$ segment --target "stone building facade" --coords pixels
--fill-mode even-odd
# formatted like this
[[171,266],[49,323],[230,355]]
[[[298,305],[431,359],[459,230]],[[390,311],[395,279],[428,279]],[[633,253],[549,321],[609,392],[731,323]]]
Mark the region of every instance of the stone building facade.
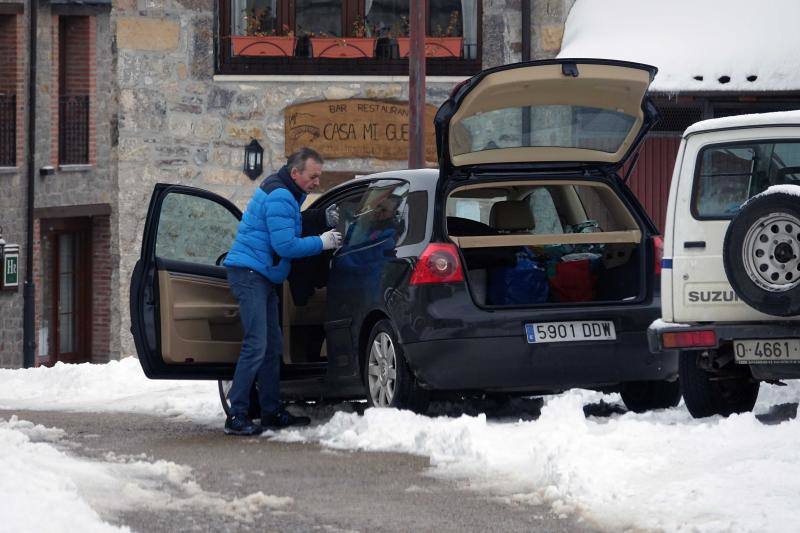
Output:
[[[396,66],[383,75],[379,68],[364,74],[354,69],[338,71],[336,61],[318,73],[312,64],[305,73],[263,72],[221,73],[220,54],[227,54],[224,11],[239,0],[114,0],[113,5],[106,0],[53,0],[39,9],[34,235],[34,280],[36,287],[36,364],[48,364],[58,361],[104,361],[136,353],[129,332],[128,285],[140,248],[145,216],[153,185],[159,182],[184,184],[210,190],[243,207],[260,180],[251,181],[242,171],[244,145],[256,138],[264,148],[264,176],[275,171],[285,162],[284,108],[307,102],[355,99],[408,102],[408,76]],[[16,157],[13,165],[0,166],[0,223],[5,241],[21,245],[20,264],[24,266],[27,167],[24,102],[27,61],[28,3],[0,0],[0,29],[15,45],[2,44],[4,55],[16,58],[12,66],[2,66],[2,79],[13,80],[16,103]],[[437,72],[428,64],[427,101],[438,107],[456,83],[482,68],[519,61],[522,56],[522,0],[441,0],[459,7],[477,1],[479,48],[470,52],[473,62],[471,71]],[[552,57],[558,52],[565,19],[574,0],[529,1],[532,6],[530,56],[534,58]],[[22,367],[22,285],[17,292],[0,293],[0,367]],[[64,99],[88,93],[87,153],[65,158],[63,148]],[[323,184],[329,185],[348,176],[407,166],[406,159],[348,158],[327,160]],[[63,301],[64,282],[72,275],[72,301]],[[364,8],[364,0],[343,0],[343,6]],[[71,317],[79,306],[85,315]],[[244,0],[260,5],[271,0]],[[52,165],[51,173],[39,169]]]
[[[38,6],[37,75],[34,171],[35,187],[33,277],[35,292],[35,364],[50,364],[60,361],[104,361],[119,358],[120,302],[118,271],[118,199],[116,153],[116,87],[110,3],[101,0],[76,4],[55,1]],[[20,245],[20,287],[15,291],[0,291],[0,367],[17,367],[23,365],[23,281],[26,277],[25,266],[28,167],[28,144],[26,123],[28,58],[28,4],[4,1],[0,6],[0,25],[15,28],[15,43],[3,42],[0,56],[13,59],[16,126],[14,140],[16,157],[0,164],[0,223],[5,241]],[[6,80],[9,67],[5,66],[0,78]],[[9,94],[5,86],[0,91]]]
[[[402,75],[265,75],[261,74],[219,75],[215,68],[215,0],[141,0],[117,3],[112,14],[116,25],[117,77],[119,96],[119,182],[120,294],[127,292],[129,276],[138,258],[145,211],[155,182],[183,183],[212,191],[243,207],[258,184],[242,173],[244,146],[254,137],[264,146],[264,176],[275,171],[285,162],[284,108],[300,103],[327,100],[358,99],[408,101],[408,78]],[[482,4],[482,68],[521,60],[521,0],[484,0]],[[554,0],[533,3],[531,54],[535,57],[552,57],[558,52],[564,22],[572,0]],[[345,176],[406,167],[407,160],[329,159],[324,168],[330,175]],[[427,76],[427,102],[437,106],[444,101],[454,85],[467,76]],[[120,336],[123,354],[135,353],[128,328],[127,305],[123,305]]]

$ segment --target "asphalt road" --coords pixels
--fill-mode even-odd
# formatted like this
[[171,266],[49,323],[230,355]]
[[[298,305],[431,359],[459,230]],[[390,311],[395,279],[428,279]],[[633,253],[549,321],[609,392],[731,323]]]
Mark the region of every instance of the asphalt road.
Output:
[[[63,429],[67,433],[59,445],[72,455],[103,460],[110,451],[117,457],[146,457],[147,461],[165,460],[191,467],[200,493],[211,498],[175,496],[175,504],[169,504],[172,498],[167,493],[165,505],[150,505],[114,512],[98,510],[105,521],[143,532],[206,531],[320,531],[407,532],[411,531],[464,532],[576,532],[595,531],[592,526],[572,516],[558,518],[547,506],[512,503],[469,488],[465,481],[440,479],[429,475],[429,459],[404,454],[332,451],[313,444],[281,443],[264,438],[240,438],[225,436],[220,429],[172,419],[120,413],[75,413],[28,411],[0,411],[0,419],[8,420],[12,415],[39,424]],[[260,491],[265,494],[292,498],[291,503],[282,507],[246,506],[247,496]],[[227,501],[244,498],[243,502],[222,514],[217,507],[202,501]],[[118,494],[108,494],[109,498],[125,497]]]

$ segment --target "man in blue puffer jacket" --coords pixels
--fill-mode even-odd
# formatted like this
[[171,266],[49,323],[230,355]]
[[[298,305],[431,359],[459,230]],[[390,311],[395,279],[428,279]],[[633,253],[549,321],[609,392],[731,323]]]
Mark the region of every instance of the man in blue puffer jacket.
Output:
[[[306,417],[294,416],[283,408],[280,401],[279,378],[282,344],[279,318],[277,289],[289,274],[292,259],[314,255],[341,245],[341,234],[332,228],[318,235],[302,237],[304,224],[308,235],[310,225],[317,231],[335,226],[338,221],[338,213],[334,204],[324,211],[307,210],[301,215],[300,208],[307,194],[318,187],[323,163],[322,157],[314,150],[303,148],[288,157],[287,165],[266,179],[255,192],[242,217],[235,240],[224,262],[231,290],[239,302],[244,337],[229,396],[230,410],[224,428],[227,435],[254,435],[260,433],[263,427],[274,429],[295,425],[306,425],[311,421]],[[257,380],[262,426],[254,424],[248,415],[251,389]]]

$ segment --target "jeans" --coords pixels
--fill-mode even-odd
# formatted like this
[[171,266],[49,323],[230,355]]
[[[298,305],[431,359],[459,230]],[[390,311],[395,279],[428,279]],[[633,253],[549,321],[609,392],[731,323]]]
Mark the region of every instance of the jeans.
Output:
[[277,286],[258,273],[248,268],[227,267],[227,276],[231,291],[239,302],[241,321],[245,332],[229,395],[231,416],[248,416],[250,393],[254,382],[258,382],[258,397],[263,417],[275,413],[280,409],[280,365],[282,357],[282,340],[279,319]]

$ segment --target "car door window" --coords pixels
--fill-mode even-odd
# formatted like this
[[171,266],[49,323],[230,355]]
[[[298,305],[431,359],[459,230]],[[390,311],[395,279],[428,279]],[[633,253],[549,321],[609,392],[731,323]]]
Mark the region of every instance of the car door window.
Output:
[[401,244],[402,237],[406,234],[407,198],[410,188],[408,183],[388,180],[374,184],[361,201],[357,211],[347,225],[345,235],[342,252],[391,240],[394,247]]
[[163,198],[157,232],[155,250],[157,258],[206,265],[215,265],[221,256],[229,250],[235,237],[239,221],[235,214],[222,205],[210,199],[178,192],[168,194]]

